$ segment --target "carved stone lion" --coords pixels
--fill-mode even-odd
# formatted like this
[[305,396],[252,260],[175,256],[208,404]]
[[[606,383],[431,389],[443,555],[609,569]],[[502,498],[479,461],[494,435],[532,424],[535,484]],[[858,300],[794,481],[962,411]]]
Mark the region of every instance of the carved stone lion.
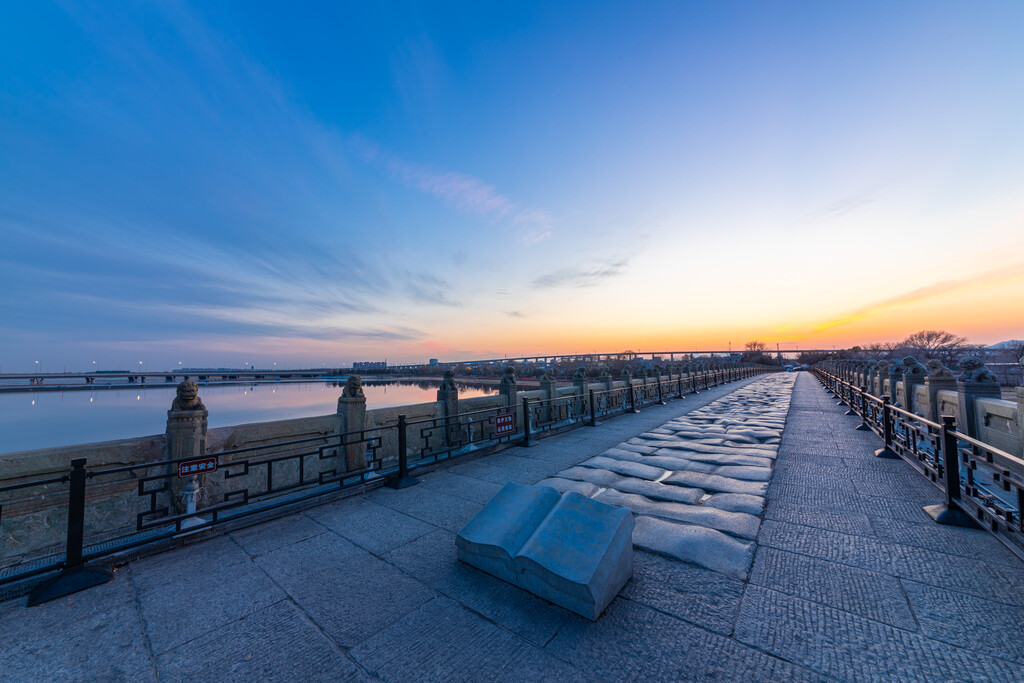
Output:
[[346,384],[343,389],[342,393],[342,397],[351,398],[359,398],[365,396],[362,383],[361,376],[352,374],[348,376]]
[[932,359],[927,362],[928,374],[929,379],[953,379],[954,377],[953,372],[942,364],[942,362],[936,359]]
[[205,408],[201,399],[198,395],[198,386],[194,381],[186,380],[177,385],[176,396],[172,403],[172,410],[201,410]]
[[632,378],[632,371],[631,366],[627,364],[621,369],[620,377],[625,378]]
[[546,382],[552,382],[556,381],[554,370],[550,368],[546,368],[542,375],[540,379]]
[[509,386],[514,386],[517,384],[515,376],[515,371],[514,366],[508,365],[503,368],[503,373],[500,380],[500,386],[504,387]]
[[579,366],[575,372],[573,377],[574,381],[577,380],[587,380],[586,368],[583,366]]
[[928,372],[924,365],[920,363],[916,357],[912,356],[906,356],[903,360],[904,372],[905,376],[924,377]]
[[960,364],[961,374],[959,378],[961,381],[988,382],[998,382],[998,378],[992,371],[988,369],[983,361],[976,357],[967,357]]
[[888,370],[890,376],[902,376],[904,369],[904,364],[900,359],[896,358],[889,361],[889,366]]
[[445,370],[440,388],[441,390],[450,391],[455,391],[456,389],[453,370]]

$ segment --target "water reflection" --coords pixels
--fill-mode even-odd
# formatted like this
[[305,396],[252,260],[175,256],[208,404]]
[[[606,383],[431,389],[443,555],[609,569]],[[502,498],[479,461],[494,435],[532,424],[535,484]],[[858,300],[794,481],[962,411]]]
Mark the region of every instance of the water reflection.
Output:
[[[174,384],[159,388],[103,389],[17,393],[0,393],[0,453],[159,434],[165,431],[166,415],[175,394]],[[200,385],[200,394],[210,413],[210,427],[285,419],[334,413],[344,382],[289,382],[234,385]],[[365,382],[363,386],[369,409],[436,401],[437,382],[412,382]],[[461,398],[471,398],[495,393],[495,389],[459,386]]]

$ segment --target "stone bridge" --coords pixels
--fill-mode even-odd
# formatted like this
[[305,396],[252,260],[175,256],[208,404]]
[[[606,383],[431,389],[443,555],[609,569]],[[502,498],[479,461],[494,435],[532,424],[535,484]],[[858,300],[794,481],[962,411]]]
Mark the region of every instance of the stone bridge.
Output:
[[[0,673],[11,680],[66,678],[157,680],[299,678],[314,680],[625,680],[1019,680],[1024,656],[1019,646],[1024,610],[1024,562],[985,530],[936,525],[921,508],[942,501],[940,491],[902,460],[876,458],[880,443],[807,372],[744,378],[608,420],[598,429],[577,429],[474,459],[450,460],[404,489],[378,488],[225,534],[186,536],[187,545],[118,566],[110,583],[27,609],[24,597],[0,603]],[[546,483],[631,509],[636,517],[634,577],[598,621],[590,622],[456,561],[453,536],[505,482]]]

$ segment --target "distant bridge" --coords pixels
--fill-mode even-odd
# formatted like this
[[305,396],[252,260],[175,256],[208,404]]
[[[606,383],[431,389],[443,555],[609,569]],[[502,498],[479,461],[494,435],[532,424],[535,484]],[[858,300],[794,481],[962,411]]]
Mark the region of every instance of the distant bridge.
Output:
[[[337,378],[353,373],[352,368],[331,368],[284,370],[247,368],[241,369],[205,369],[187,368],[157,372],[123,371],[104,371],[48,373],[35,372],[23,373],[0,373],[0,384],[28,381],[30,386],[48,385],[52,386],[84,384],[143,384],[149,382],[175,383],[190,378],[205,382],[236,382],[294,380],[323,380]],[[743,352],[731,350],[678,350],[666,351],[575,354],[543,354],[515,357],[491,358],[437,362],[438,369],[454,366],[476,367],[491,364],[520,363],[550,364],[559,363],[586,364],[611,361],[635,362],[648,359],[658,362],[683,362],[693,357],[726,357]],[[766,355],[796,356],[803,353],[832,353],[835,349],[786,349],[788,350],[765,351]],[[428,363],[389,365],[385,372],[404,371],[423,368]]]

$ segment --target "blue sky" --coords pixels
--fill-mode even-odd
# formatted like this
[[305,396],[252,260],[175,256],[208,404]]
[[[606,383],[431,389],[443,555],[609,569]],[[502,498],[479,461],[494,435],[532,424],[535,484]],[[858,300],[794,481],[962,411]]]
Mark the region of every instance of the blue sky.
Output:
[[[0,368],[110,367],[242,364],[329,365],[383,357],[407,361],[497,354],[738,345],[751,338],[807,347],[898,338],[923,327],[943,327],[983,342],[1024,335],[1024,314],[1005,303],[1024,300],[1024,140],[1023,5],[1015,2],[513,3],[62,3],[5,7],[0,34]],[[862,280],[836,277],[837,260]]]

